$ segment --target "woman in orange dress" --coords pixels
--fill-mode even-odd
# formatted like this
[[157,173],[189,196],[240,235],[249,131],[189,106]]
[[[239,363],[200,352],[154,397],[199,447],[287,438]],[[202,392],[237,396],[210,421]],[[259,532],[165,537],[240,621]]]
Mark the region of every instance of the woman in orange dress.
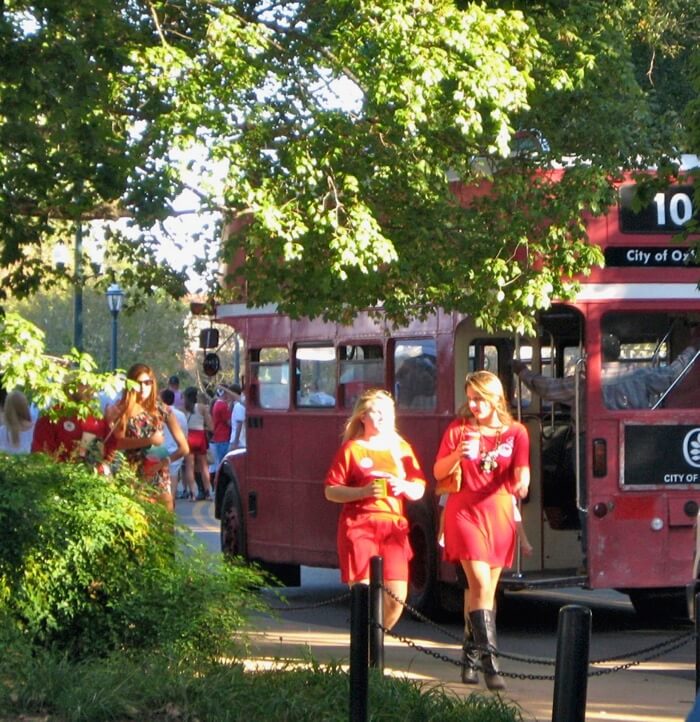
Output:
[[352,586],[357,583],[369,584],[371,556],[383,556],[384,585],[394,596],[384,593],[384,625],[390,630],[399,619],[408,590],[408,567],[412,554],[408,537],[409,526],[403,500],[418,500],[424,495],[425,479],[411,446],[396,432],[394,401],[386,391],[373,389],[363,393],[357,400],[352,414],[346,424],[342,445],[333,460],[325,481],[325,497],[330,501],[343,504],[337,534],[338,554],[342,580]]
[[[467,401],[443,435],[434,466],[435,479],[445,478],[460,463],[462,471],[462,487],[458,493],[450,494],[444,512],[445,559],[461,563],[468,582],[468,588],[465,592],[465,633],[462,676],[463,683],[477,684],[476,661],[480,653],[487,686],[491,689],[504,689],[505,685],[498,672],[496,656],[486,649],[497,651],[494,605],[496,589],[502,569],[512,563],[516,540],[513,495],[523,498],[527,495],[530,479],[528,434],[524,426],[513,420],[508,410],[501,382],[497,376],[487,371],[478,371],[467,375],[465,386]],[[484,651],[476,652],[474,644]]]

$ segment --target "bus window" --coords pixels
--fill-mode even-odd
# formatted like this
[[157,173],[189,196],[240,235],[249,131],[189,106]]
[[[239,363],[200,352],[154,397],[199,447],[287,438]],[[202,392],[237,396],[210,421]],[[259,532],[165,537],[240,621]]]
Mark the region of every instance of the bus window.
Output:
[[690,319],[682,314],[638,312],[617,312],[606,314],[601,321],[601,361],[602,391],[605,406],[612,409],[647,409],[652,407],[672,383],[675,390],[684,389],[686,394],[670,393],[664,397],[664,408],[683,408],[689,395],[695,394],[699,386],[697,363],[693,364],[694,350],[690,342]]
[[479,370],[488,370],[498,375],[498,355],[499,351],[497,346],[493,344],[479,341],[469,346],[469,356],[468,369],[470,373]]
[[436,406],[436,387],[437,377],[436,344],[434,339],[397,340],[394,350],[394,392],[397,408],[403,409],[434,410]]
[[295,353],[296,405],[304,407],[330,407],[335,406],[336,380],[336,366],[335,349],[331,344],[321,346],[297,346]]
[[287,348],[283,347],[256,349],[250,351],[251,371],[251,390],[253,398],[253,403],[267,409],[289,409],[289,361]]
[[339,348],[340,368],[339,382],[341,393],[342,405],[346,408],[353,408],[358,397],[368,388],[384,387],[384,365],[382,347],[378,345],[346,345]]

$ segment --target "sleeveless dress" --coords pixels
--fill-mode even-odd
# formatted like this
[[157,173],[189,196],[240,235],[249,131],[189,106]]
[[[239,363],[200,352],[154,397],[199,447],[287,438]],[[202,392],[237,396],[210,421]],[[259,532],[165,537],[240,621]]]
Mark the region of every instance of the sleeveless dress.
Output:
[[[470,560],[487,562],[491,567],[506,567],[512,564],[515,547],[516,535],[512,490],[514,483],[514,468],[529,466],[529,443],[527,431],[521,423],[513,422],[508,428],[493,436],[481,435],[479,439],[479,451],[471,457],[463,457],[461,462],[463,479],[460,492],[449,495],[445,511],[444,527],[445,535],[445,560],[450,561]],[[441,458],[453,452],[461,444],[463,421],[459,419],[452,422],[443,435],[437,458]],[[495,461],[495,468],[483,470],[481,457],[485,454]],[[477,431],[476,427],[467,426],[468,431]]]
[[[131,465],[135,467],[136,471],[140,478],[156,487],[163,493],[171,493],[171,483],[168,463],[155,464],[148,458],[150,446],[141,448],[124,450],[124,454]],[[151,414],[145,410],[127,420],[125,434],[125,438],[148,438],[158,431],[162,432],[165,425],[165,420],[170,413],[170,409],[158,399],[157,403],[157,417]]]

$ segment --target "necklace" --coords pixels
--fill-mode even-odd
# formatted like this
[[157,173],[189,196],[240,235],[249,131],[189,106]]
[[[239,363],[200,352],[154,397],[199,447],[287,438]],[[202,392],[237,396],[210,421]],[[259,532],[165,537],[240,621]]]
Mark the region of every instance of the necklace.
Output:
[[[499,427],[494,437],[494,444],[491,450],[487,452],[484,440],[486,436],[480,432],[479,437],[479,463],[480,469],[486,473],[492,473],[498,466],[498,462],[497,460],[501,437],[501,428]],[[486,427],[490,428],[494,427]]]

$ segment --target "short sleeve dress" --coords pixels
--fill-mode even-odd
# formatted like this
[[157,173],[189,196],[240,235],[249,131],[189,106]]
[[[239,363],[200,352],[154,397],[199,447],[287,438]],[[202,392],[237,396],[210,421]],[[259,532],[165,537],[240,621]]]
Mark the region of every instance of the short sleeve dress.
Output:
[[[125,455],[129,463],[134,466],[139,477],[156,487],[163,493],[171,493],[171,484],[168,464],[158,464],[156,470],[152,469],[146,457],[149,447],[124,450]],[[128,419],[126,425],[125,438],[148,438],[158,431],[162,432],[167,418],[171,412],[170,408],[157,399],[157,413],[154,415],[144,410],[139,414]]]
[[[527,431],[523,425],[513,421],[510,426],[493,436],[481,434],[479,438],[479,453],[462,459],[462,487],[459,493],[450,494],[446,505],[444,523],[446,560],[456,562],[462,560],[484,561],[492,567],[506,567],[512,564],[515,547],[516,533],[512,492],[514,481],[514,468],[529,466],[529,443]],[[460,445],[464,429],[478,433],[477,427],[465,426],[463,420],[454,420],[446,430],[437,455],[438,459],[450,454]],[[485,453],[495,460],[496,466],[490,470],[481,469],[481,457]]]
[[[346,583],[352,583],[369,578],[369,564],[372,556],[379,555],[384,558],[384,578],[388,580],[408,580],[408,563],[412,556],[408,535],[409,524],[405,514],[404,499],[392,495],[389,486],[389,495],[383,498],[368,497],[343,504],[338,525],[337,540],[341,579]],[[368,448],[361,440],[351,440],[344,443],[337,452],[325,479],[326,486],[368,486],[378,477],[390,475],[424,483],[425,478],[411,447],[405,440],[400,439],[397,450]]]

